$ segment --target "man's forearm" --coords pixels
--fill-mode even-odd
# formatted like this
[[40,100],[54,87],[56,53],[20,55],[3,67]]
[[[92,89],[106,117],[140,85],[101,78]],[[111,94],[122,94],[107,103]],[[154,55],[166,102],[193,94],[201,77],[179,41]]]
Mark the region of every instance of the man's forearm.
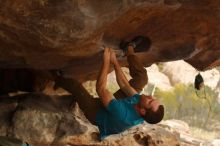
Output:
[[114,62],[115,74],[116,72],[116,78],[121,90],[128,96],[132,96],[138,92],[132,87],[130,85],[127,79],[122,70],[120,65],[119,64],[117,60]]
[[121,68],[121,67],[118,62],[117,60],[114,64],[114,65],[116,76],[117,81],[120,87],[120,88],[124,88],[124,86],[128,86],[129,84],[129,83]]
[[110,52],[109,48],[105,48],[103,56],[103,62],[98,78],[97,77],[96,90],[98,95],[101,99],[102,103],[103,103],[104,107],[107,107],[109,103],[113,98],[113,94],[108,91],[106,86],[107,82],[107,77],[110,66]]
[[110,62],[106,61],[104,61],[102,65],[102,67],[97,80],[96,87],[98,93],[100,91],[98,90],[105,89],[106,88],[107,80],[107,75],[109,70]]

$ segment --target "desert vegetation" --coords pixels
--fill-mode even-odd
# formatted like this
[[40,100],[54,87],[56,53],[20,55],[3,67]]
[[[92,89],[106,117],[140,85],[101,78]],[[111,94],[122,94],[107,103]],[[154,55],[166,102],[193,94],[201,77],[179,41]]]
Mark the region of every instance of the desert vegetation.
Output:
[[182,120],[188,123],[191,128],[192,134],[196,137],[204,139],[210,139],[219,138],[220,132],[220,106],[218,97],[218,93],[213,90],[207,86],[206,86],[200,91],[196,91],[193,86],[192,84],[184,85],[186,84],[179,84],[175,86],[173,90],[169,91],[163,91],[157,88],[156,89],[154,95],[160,99],[164,104],[166,109],[165,120],[168,119],[177,119]]

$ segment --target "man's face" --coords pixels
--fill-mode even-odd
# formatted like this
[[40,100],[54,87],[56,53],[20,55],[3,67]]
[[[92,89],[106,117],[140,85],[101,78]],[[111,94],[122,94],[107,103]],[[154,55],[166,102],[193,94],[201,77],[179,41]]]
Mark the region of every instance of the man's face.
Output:
[[157,110],[159,106],[160,105],[161,105],[159,101],[153,97],[151,96],[141,95],[141,99],[140,103],[141,107],[147,109],[151,109],[153,111],[157,111]]

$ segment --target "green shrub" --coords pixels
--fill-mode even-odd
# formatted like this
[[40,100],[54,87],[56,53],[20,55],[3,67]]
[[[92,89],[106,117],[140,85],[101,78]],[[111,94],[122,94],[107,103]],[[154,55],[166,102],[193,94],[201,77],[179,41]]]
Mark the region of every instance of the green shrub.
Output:
[[[219,121],[220,110],[220,106],[218,102],[217,101],[217,96],[218,94],[210,88],[206,86],[205,87],[205,93],[203,89],[202,90],[198,92],[198,97],[197,95],[194,88],[192,84],[187,85],[183,84],[177,84],[172,91],[162,91],[156,87],[155,94],[153,94],[157,97],[164,103],[166,112],[165,113],[165,119],[179,119],[187,122],[190,126],[207,128],[210,119],[217,118]],[[210,109],[210,104],[212,108]]]

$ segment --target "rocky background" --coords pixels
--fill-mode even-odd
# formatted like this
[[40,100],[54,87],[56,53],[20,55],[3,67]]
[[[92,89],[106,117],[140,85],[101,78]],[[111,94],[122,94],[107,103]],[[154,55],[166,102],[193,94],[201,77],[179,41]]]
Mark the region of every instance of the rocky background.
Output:
[[[197,70],[189,64],[182,60],[177,60],[179,61],[165,62],[167,63],[154,64],[149,67],[146,68],[148,75],[148,84],[143,90],[144,94],[145,93],[151,94],[151,86],[155,86],[155,88],[157,87],[160,89],[165,91],[172,90],[175,85],[182,84],[194,84],[195,76],[199,73],[202,75],[205,82],[205,85],[209,87],[219,93],[219,99],[220,97],[220,73],[219,68],[215,68],[205,71],[201,72]],[[112,91],[113,92],[119,89],[119,87],[117,84],[115,76],[115,72],[113,70],[108,76],[108,86]],[[87,81],[89,82],[84,82],[83,84],[90,93],[92,95],[96,97],[97,95],[94,87],[96,82],[94,81]],[[125,73],[127,78],[129,79],[132,77],[130,77],[128,68],[123,68],[124,73]]]
[[[91,0],[0,0],[0,123],[0,134],[19,138],[39,146],[46,145],[134,145],[155,145],[172,146],[185,145],[219,145],[219,140],[207,141],[192,138],[186,124],[181,121],[171,121],[171,126],[165,122],[154,126],[146,124],[131,129],[120,135],[112,136],[102,142],[97,141],[97,128],[88,123],[78,108],[70,105],[72,98],[67,92],[61,89],[53,90],[54,84],[50,71],[54,69],[62,70],[64,76],[76,79],[84,84],[91,94],[95,95],[93,83],[89,81],[95,79],[101,64],[102,50],[101,46],[106,45],[112,47],[117,53],[121,65],[126,67],[127,63],[118,47],[121,40],[129,40],[138,35],[150,36],[153,44],[148,52],[137,54],[148,69],[149,77],[149,85],[144,92],[149,92],[148,90],[152,85],[163,90],[172,90],[174,85],[180,83],[189,83],[193,81],[194,75],[198,72],[191,68],[185,72],[180,68],[184,64],[173,65],[169,70],[168,63],[158,67],[152,64],[183,59],[197,70],[207,70],[219,66],[220,30],[220,1],[216,0]],[[209,75],[204,74],[207,85],[219,92],[219,73],[213,69]],[[112,90],[118,89],[110,83],[109,85]],[[89,91],[87,84],[93,86]],[[109,75],[110,79],[115,77]]]
[[[198,146],[202,145],[207,146],[219,146],[219,142],[220,140],[216,139],[212,141],[207,141],[195,138],[192,137],[187,123],[177,120],[170,120],[164,121],[157,125],[150,125],[146,123],[132,128],[120,134],[110,136],[101,142],[98,139],[98,129],[87,121],[80,110],[77,105],[72,109],[67,109],[68,104],[71,100],[71,97],[52,97],[39,94],[29,94],[12,97],[10,101],[1,99],[1,110],[0,115],[1,119],[0,124],[1,122],[0,132],[2,136],[6,136],[15,137],[32,144],[36,146],[80,146],[84,145],[93,146],[125,146],[123,145],[132,146],[181,146]],[[60,100],[62,100],[62,105],[60,104]]]
[[[121,40],[128,40],[135,36],[140,35],[149,36],[152,40],[152,46],[149,52],[138,54],[147,67],[154,63],[183,59],[199,70],[205,70],[219,65],[219,58],[220,54],[219,49],[220,30],[219,25],[220,21],[219,16],[220,12],[219,8],[220,2],[216,0],[124,0],[60,0],[0,0],[0,68],[27,68],[48,70],[49,69],[61,69],[65,70],[65,75],[84,81],[86,80],[95,79],[101,63],[100,61],[102,52],[101,45],[109,45],[118,51],[118,45]],[[127,66],[124,58],[120,58],[121,65]]]
[[[42,93],[29,93],[25,94],[21,92],[11,94],[12,97],[1,97],[0,100],[0,131],[1,135],[16,137],[23,140],[38,146],[46,145],[61,146],[81,145],[102,146],[106,145],[125,146],[123,145],[132,146],[139,146],[143,145],[150,146],[206,146],[219,146],[220,138],[218,136],[214,139],[207,140],[193,137],[192,131],[187,123],[179,120],[165,120],[156,125],[151,125],[146,123],[132,128],[120,134],[110,136],[101,142],[98,139],[98,129],[89,123],[80,109],[77,104],[72,104],[74,97],[64,90],[60,88],[56,90],[53,89],[54,84],[52,81]],[[147,69],[149,77],[149,84],[155,85],[162,90],[172,90],[175,84],[193,82],[194,75],[198,72],[193,67],[182,61],[177,61],[175,62],[170,62],[162,64],[163,68],[159,70],[158,65],[153,65]],[[215,69],[200,73],[204,76],[205,84],[206,84],[214,89],[219,87],[218,81],[220,74],[218,70]],[[89,92],[95,96],[94,87],[95,82],[88,81],[83,84]],[[111,88],[116,82],[113,71],[108,78],[110,90],[117,90],[118,87]],[[172,74],[177,74],[181,72],[185,76],[192,77],[192,79],[178,78],[179,80],[175,81]],[[147,86],[143,92],[148,92],[148,87]],[[128,73],[127,68],[122,69]]]

